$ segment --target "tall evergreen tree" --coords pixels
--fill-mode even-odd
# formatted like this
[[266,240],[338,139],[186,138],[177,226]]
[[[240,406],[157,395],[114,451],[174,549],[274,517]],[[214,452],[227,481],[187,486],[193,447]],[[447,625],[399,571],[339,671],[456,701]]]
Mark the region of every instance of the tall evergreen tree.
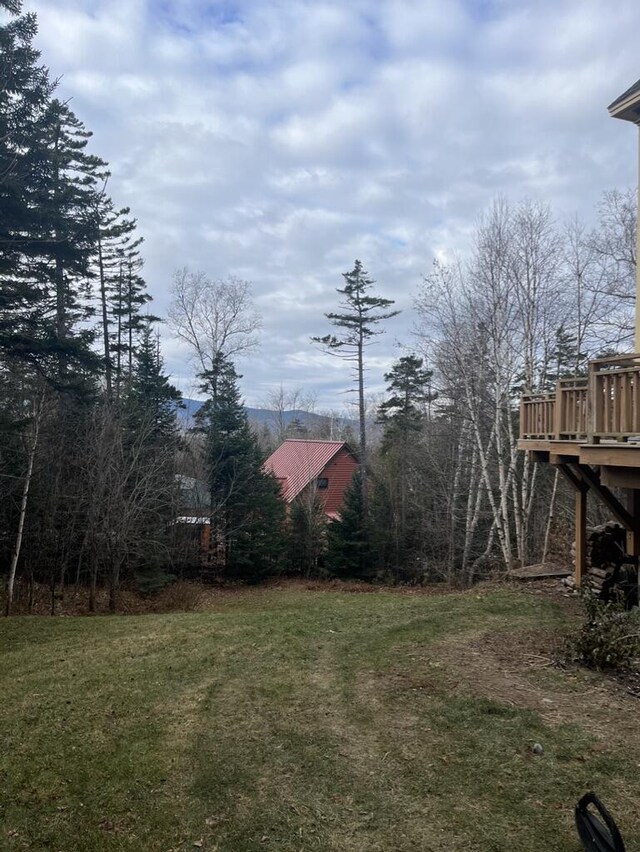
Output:
[[284,505],[279,496],[279,485],[274,477],[263,470],[264,458],[255,435],[250,429],[237,384],[238,377],[233,365],[220,354],[217,358],[213,370],[204,374],[204,388],[210,395],[197,414],[198,427],[206,436],[206,465],[208,473],[210,500],[210,540],[212,565],[225,577],[255,582],[275,570],[281,559],[284,541]]
[[91,135],[66,104],[54,99],[48,106],[40,124],[40,139],[41,151],[40,180],[33,200],[40,212],[40,227],[37,235],[41,251],[33,271],[48,296],[54,321],[54,332],[58,347],[58,379],[63,387],[73,380],[71,362],[83,363],[93,361],[89,348],[91,337],[82,324],[90,314],[90,263],[96,240],[96,225],[93,212],[106,171],[106,163],[85,150]]
[[133,371],[125,403],[125,409],[128,413],[128,421],[133,428],[142,420],[150,424],[154,440],[173,439],[176,433],[176,407],[181,404],[182,393],[170,383],[169,377],[164,373],[163,360],[160,353],[159,338],[154,332],[151,323],[147,323],[142,332],[140,345],[135,355]]
[[586,375],[586,368],[587,354],[580,351],[576,335],[567,330],[563,323],[556,330],[555,334],[552,373],[548,378],[551,384],[555,386],[555,380],[560,378],[573,377],[581,374]]
[[167,570],[172,541],[172,534],[178,495],[176,485],[176,457],[181,441],[177,425],[176,411],[182,395],[170,382],[164,371],[159,348],[159,340],[149,321],[143,330],[140,344],[135,356],[132,375],[126,387],[118,423],[123,432],[124,453],[131,457],[127,468],[128,488],[139,494],[139,499],[130,508],[138,519],[134,529],[128,533],[129,571],[134,576],[139,589],[148,593],[162,587],[172,576]]
[[[94,213],[96,234],[94,257],[100,307],[100,320],[106,391],[108,400],[113,398],[114,368],[112,353],[116,352],[115,383],[119,386],[120,340],[121,319],[117,309],[111,310],[111,302],[115,299],[117,307],[123,287],[125,252],[131,250],[132,235],[136,224],[134,219],[129,218],[130,208],[117,209],[103,187],[102,192],[97,196]],[[113,335],[111,328],[116,323],[118,331],[115,346],[112,339]],[[139,240],[134,242],[135,249],[140,244]]]
[[433,401],[436,397],[431,388],[432,370],[424,369],[423,359],[413,355],[401,357],[393,366],[390,372],[384,375],[388,383],[387,390],[390,396],[378,407],[378,420],[385,425],[385,438],[387,442],[395,435],[400,435],[405,441],[410,432],[419,431],[423,422],[425,405]]
[[[124,253],[117,301],[114,297],[114,313],[117,318],[118,329],[117,346],[118,378],[120,382],[123,369],[123,356],[126,356],[126,368],[127,376],[131,375],[133,362],[136,351],[137,339],[150,318],[142,314],[142,308],[152,300],[146,289],[146,283],[141,274],[143,260],[138,247],[142,244],[142,237],[127,247]],[[154,322],[158,319],[153,317]]]
[[415,574],[412,568],[415,554],[420,548],[422,535],[420,514],[410,496],[415,489],[416,450],[426,418],[426,406],[437,397],[431,388],[432,371],[424,368],[424,360],[412,354],[399,359],[385,376],[389,397],[379,406],[378,419],[385,427],[376,473],[372,514],[379,523],[373,523],[376,533],[376,552],[385,571],[398,579],[413,579]]
[[352,579],[371,580],[375,574],[371,551],[371,539],[363,511],[362,484],[363,470],[361,466],[356,471],[345,493],[339,519],[330,523],[327,530],[328,545],[326,559],[326,565],[329,573],[341,579]]
[[367,510],[367,493],[366,480],[367,458],[365,393],[365,349],[372,341],[373,337],[382,333],[383,329],[378,327],[383,321],[399,314],[399,310],[388,310],[394,301],[374,295],[371,290],[375,282],[369,278],[360,261],[356,260],[353,270],[342,274],[345,282],[344,288],[336,288],[341,297],[338,312],[330,312],[325,315],[332,325],[340,330],[339,335],[330,334],[320,337],[312,337],[313,341],[320,344],[330,353],[351,362],[354,366],[359,417],[360,461],[365,474],[361,477],[362,499],[362,506],[365,517]]
[[43,371],[52,340],[41,330],[42,318],[46,313],[44,293],[32,273],[33,260],[40,250],[34,236],[40,224],[39,211],[33,200],[39,175],[40,151],[39,127],[53,90],[46,68],[39,64],[40,54],[32,44],[38,29],[34,13],[22,14],[21,0],[0,0],[0,8],[6,19],[0,26],[0,353],[15,360],[19,360]]
[[[67,104],[53,98],[54,88],[34,46],[36,16],[22,13],[22,0],[0,0],[0,561],[19,577],[20,572],[50,583],[52,608],[69,575],[91,578],[93,606],[97,579],[108,578],[114,607],[120,576],[156,559],[166,565],[169,560],[167,532],[173,518],[174,460],[178,436],[174,418],[177,393],[165,377],[157,346],[140,310],[148,300],[140,274],[141,260],[128,209],[118,210],[106,195],[107,164],[88,152],[89,133]],[[110,385],[113,353],[124,356],[128,380],[122,406],[111,406],[111,393],[98,394],[102,377]],[[104,359],[98,357],[93,347],[96,335],[91,326],[93,287],[96,281],[107,316],[102,315]]]

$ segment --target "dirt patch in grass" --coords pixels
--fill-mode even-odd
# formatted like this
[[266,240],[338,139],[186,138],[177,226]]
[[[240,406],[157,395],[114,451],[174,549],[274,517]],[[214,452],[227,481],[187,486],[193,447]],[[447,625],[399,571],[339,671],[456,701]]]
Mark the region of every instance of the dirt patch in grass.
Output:
[[637,733],[638,699],[620,689],[615,678],[578,669],[558,671],[557,665],[559,642],[557,634],[548,630],[529,630],[518,633],[507,631],[453,637],[431,648],[415,682],[427,689],[434,679],[428,677],[429,671],[437,670],[437,681],[454,694],[484,698],[513,707],[537,712],[544,722],[551,725],[577,724],[601,742],[621,746]]

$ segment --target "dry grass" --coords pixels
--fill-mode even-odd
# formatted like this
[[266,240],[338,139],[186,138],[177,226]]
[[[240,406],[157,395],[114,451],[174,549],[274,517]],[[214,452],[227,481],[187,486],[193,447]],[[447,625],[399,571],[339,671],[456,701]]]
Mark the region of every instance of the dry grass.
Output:
[[[461,594],[364,594],[283,584],[283,588],[220,592],[195,606],[208,608],[194,613],[105,618],[16,618],[1,622],[0,727],[6,737],[0,759],[0,848],[10,850],[215,850],[219,852],[325,850],[356,852],[374,850],[523,850],[576,850],[570,808],[585,789],[595,787],[619,819],[630,849],[640,848],[640,816],[630,803],[640,797],[640,734],[635,727],[639,703],[597,675],[562,671],[550,665],[553,638],[568,618],[556,600],[530,593],[490,589]],[[533,742],[543,743],[545,754],[537,758],[530,752]]]

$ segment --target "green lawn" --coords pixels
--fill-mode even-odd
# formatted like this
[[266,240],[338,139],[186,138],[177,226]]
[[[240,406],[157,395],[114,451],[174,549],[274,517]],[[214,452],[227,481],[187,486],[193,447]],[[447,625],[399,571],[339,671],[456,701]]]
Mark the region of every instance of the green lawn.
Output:
[[[545,635],[567,623],[559,604],[541,596],[505,590],[436,596],[391,593],[359,594],[286,588],[227,595],[208,612],[121,617],[17,618],[0,621],[0,850],[88,850],[279,850],[503,850],[511,852],[577,850],[570,808],[585,789],[597,789],[618,818],[631,851],[640,849],[640,706],[594,676],[560,671],[548,665]],[[543,756],[531,755],[534,741],[544,745]]]

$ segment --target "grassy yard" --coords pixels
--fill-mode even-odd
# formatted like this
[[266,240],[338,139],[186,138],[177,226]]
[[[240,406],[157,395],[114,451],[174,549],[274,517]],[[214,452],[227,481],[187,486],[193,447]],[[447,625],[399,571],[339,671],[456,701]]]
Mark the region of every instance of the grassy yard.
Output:
[[[560,671],[547,664],[548,634],[567,622],[558,602],[528,593],[504,590],[433,596],[384,592],[365,594],[286,588],[227,595],[206,612],[122,617],[18,618],[0,621],[0,849],[5,850],[217,850],[221,852],[311,850],[503,850],[511,852],[577,850],[570,809],[582,792],[595,788],[618,817],[630,850],[640,850],[640,704],[595,676]],[[530,753],[535,741],[545,746],[542,757]]]

